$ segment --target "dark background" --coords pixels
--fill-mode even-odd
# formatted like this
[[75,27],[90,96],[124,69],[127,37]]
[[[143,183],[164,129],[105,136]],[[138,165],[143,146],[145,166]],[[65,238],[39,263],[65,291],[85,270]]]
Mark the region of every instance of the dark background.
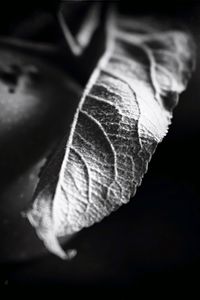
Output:
[[[132,5],[122,2],[118,3],[121,10],[134,16],[143,15],[154,15],[161,20],[167,18],[190,30],[194,36],[197,46],[197,67],[186,91],[181,95],[179,104],[175,110],[173,122],[167,137],[158,147],[156,152],[151,161],[149,169],[134,199],[100,223],[82,231],[74,237],[66,247],[78,249],[78,255],[70,262],[63,261],[56,257],[47,253],[26,220],[21,218],[20,211],[30,200],[34,184],[30,182],[25,203],[17,204],[18,199],[16,195],[27,188],[27,175],[45,155],[45,149],[54,137],[54,134],[44,141],[44,147],[40,148],[37,138],[33,147],[25,148],[26,142],[20,137],[20,151],[23,163],[14,164],[11,156],[15,157],[15,148],[18,143],[9,141],[4,149],[4,153],[9,153],[9,149],[14,149],[7,159],[3,154],[4,163],[1,167],[1,176],[6,178],[1,185],[1,220],[6,215],[7,223],[1,223],[0,239],[0,286],[6,288],[17,286],[80,287],[128,287],[141,289],[145,286],[156,288],[160,286],[166,287],[187,285],[191,282],[194,286],[199,283],[200,253],[200,191],[199,187],[200,153],[199,139],[200,129],[200,57],[199,53],[200,41],[200,6],[198,1],[178,1],[158,3],[151,1],[147,4],[143,2]],[[39,7],[29,3],[11,9],[7,7],[0,12],[0,36],[14,37],[31,41],[36,45],[44,42],[53,45],[58,45],[58,52],[52,55],[48,53],[37,53],[31,50],[28,55],[38,56],[59,68],[67,70],[69,76],[81,86],[86,83],[92,68],[101,52],[97,50],[97,39],[85,55],[84,59],[77,61],[72,60],[67,50],[62,48],[63,43],[58,25],[55,20],[55,13],[58,3],[48,6],[43,5]],[[43,129],[37,127],[38,133],[42,140],[48,125]],[[33,18],[43,19],[43,25],[33,25]],[[51,124],[52,120],[47,117],[47,124]],[[25,174],[19,183],[20,174]],[[94,53],[92,61],[90,53]],[[16,175],[10,177],[7,173]]]

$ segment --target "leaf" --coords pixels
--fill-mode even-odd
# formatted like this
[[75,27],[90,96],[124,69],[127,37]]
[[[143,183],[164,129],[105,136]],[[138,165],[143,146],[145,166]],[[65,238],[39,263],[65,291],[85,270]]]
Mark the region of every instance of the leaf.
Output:
[[155,23],[149,24],[142,21],[135,21],[120,17],[114,13],[108,18],[107,31],[107,44],[105,53],[93,73],[86,88],[74,118],[69,138],[65,138],[61,146],[44,171],[34,197],[34,201],[27,215],[29,220],[48,249],[62,258],[69,257],[61,248],[59,241],[61,237],[69,237],[82,229],[102,220],[106,216],[128,201],[135,193],[147,169],[148,164],[158,144],[166,134],[172,117],[172,111],[177,103],[179,94],[185,89],[194,66],[194,47],[192,39],[188,34],[180,31],[159,29]]
[[[71,33],[70,28],[67,22],[64,17],[64,8],[68,8],[68,4],[64,3],[63,5],[63,2],[58,12],[58,20],[64,36],[67,43],[72,52],[75,56],[80,56],[88,45],[96,29],[97,29],[100,22],[101,6],[103,5],[100,3],[92,3],[89,7],[82,23],[79,21],[80,22],[79,26],[80,26],[79,30],[76,35],[73,35],[73,33]],[[78,2],[78,6],[83,6],[84,3]],[[72,3],[76,6],[77,6],[77,3]]]

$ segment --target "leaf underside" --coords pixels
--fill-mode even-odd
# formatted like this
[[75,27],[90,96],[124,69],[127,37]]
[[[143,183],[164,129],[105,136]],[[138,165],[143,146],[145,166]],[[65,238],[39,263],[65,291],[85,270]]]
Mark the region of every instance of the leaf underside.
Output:
[[58,240],[64,236],[69,236],[101,220],[124,203],[128,202],[135,193],[137,186],[141,184],[142,177],[147,170],[147,166],[156,147],[166,134],[172,117],[172,111],[178,100],[178,96],[186,87],[189,78],[194,67],[194,50],[192,38],[184,32],[160,30],[158,26],[147,24],[143,21],[135,21],[124,18],[113,13],[108,19],[107,30],[107,44],[105,52],[93,73],[86,88],[73,121],[70,134],[46,168],[41,179],[35,194],[33,203],[27,214],[28,219],[35,228],[38,235],[50,251],[63,258],[69,257],[62,249]]

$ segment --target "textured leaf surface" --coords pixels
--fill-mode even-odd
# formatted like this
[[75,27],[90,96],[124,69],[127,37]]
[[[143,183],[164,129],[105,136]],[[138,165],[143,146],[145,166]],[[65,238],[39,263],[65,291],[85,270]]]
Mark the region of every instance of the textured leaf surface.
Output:
[[64,258],[68,257],[61,248],[58,241],[59,237],[68,236],[101,220],[124,203],[128,202],[135,193],[137,186],[141,184],[142,177],[147,170],[147,166],[156,147],[166,134],[172,117],[172,110],[177,103],[178,96],[185,88],[194,66],[193,42],[190,36],[180,31],[159,31],[158,26],[147,24],[141,20],[136,22],[112,15],[109,19],[107,29],[108,33],[106,50],[87,86],[73,121],[70,135],[63,143],[48,165],[44,172],[36,192],[33,204],[27,215],[38,234],[50,251]]

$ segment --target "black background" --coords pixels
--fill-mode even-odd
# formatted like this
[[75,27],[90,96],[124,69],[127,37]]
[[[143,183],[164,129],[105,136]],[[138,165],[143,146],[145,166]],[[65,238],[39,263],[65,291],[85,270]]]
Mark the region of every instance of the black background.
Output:
[[[134,15],[153,15],[161,19],[168,18],[184,26],[193,33],[197,46],[197,67],[186,91],[181,95],[179,104],[175,110],[173,122],[169,132],[163,143],[159,145],[156,152],[151,161],[149,169],[134,199],[100,223],[81,231],[66,247],[78,249],[78,255],[70,262],[63,261],[50,254],[44,254],[43,246],[36,238],[32,229],[24,223],[9,230],[18,231],[21,240],[24,234],[29,236],[28,241],[20,242],[15,241],[15,246],[12,250],[13,241],[7,237],[9,251],[13,253],[12,257],[1,256],[1,286],[5,288],[23,285],[29,286],[68,287],[128,287],[141,289],[145,286],[152,287],[162,286],[166,287],[193,284],[198,284],[199,279],[200,257],[200,192],[199,188],[200,154],[199,138],[200,130],[200,50],[200,6],[198,1],[178,1],[157,3],[150,1],[146,4],[142,0],[140,4],[119,3],[121,9],[126,13]],[[54,16],[57,4],[49,6],[19,5],[11,9],[7,7],[0,12],[0,35],[12,36],[14,30],[23,21],[28,19],[33,13],[38,15],[48,13]],[[60,37],[60,32],[52,20],[43,33],[33,35],[29,33],[23,38],[33,40],[35,44],[43,41],[54,44]],[[76,68],[72,62],[66,61],[69,73],[83,86],[87,80],[91,71],[91,66],[81,71]],[[29,249],[24,258],[20,257],[19,253],[25,249],[19,248],[27,244]],[[54,60],[60,65],[61,57]],[[12,235],[7,231],[7,235],[11,239]],[[0,242],[1,248],[7,246]],[[27,228],[22,230],[22,224]],[[11,208],[12,214],[15,208]],[[36,255],[37,251],[42,255]]]

